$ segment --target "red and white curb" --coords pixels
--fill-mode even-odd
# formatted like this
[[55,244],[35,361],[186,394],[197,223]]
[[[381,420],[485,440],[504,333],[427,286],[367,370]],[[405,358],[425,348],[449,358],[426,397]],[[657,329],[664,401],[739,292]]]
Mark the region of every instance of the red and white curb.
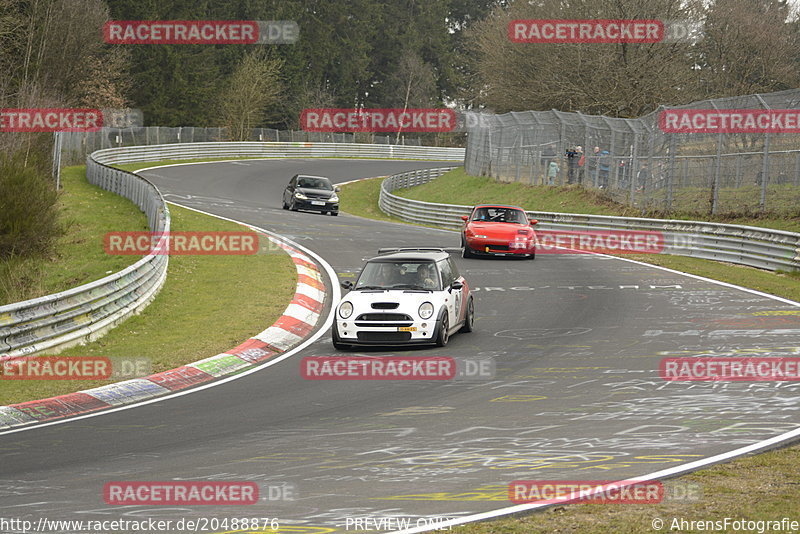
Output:
[[235,373],[288,351],[303,341],[313,330],[320,318],[326,296],[325,286],[318,266],[304,253],[269,235],[261,234],[289,254],[295,264],[298,280],[294,297],[281,316],[273,325],[229,351],[183,366],[146,377],[128,380],[66,395],[5,406],[0,406],[0,430],[50,421],[140,402],[216,380],[221,377]]

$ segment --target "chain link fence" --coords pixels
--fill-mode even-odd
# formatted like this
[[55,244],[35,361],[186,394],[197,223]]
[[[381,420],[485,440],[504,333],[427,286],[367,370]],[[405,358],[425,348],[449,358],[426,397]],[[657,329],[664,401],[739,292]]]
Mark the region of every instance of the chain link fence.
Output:
[[791,133],[665,133],[659,125],[660,112],[667,109],[726,110],[771,110],[800,109],[800,88],[781,92],[702,101],[683,106],[663,107],[641,118],[627,119],[554,111],[512,112],[500,115],[474,114],[469,122],[465,169],[471,175],[492,177],[499,181],[541,185],[579,184],[586,188],[603,189],[616,201],[640,208],[646,212],[745,215],[765,212],[797,215],[800,210],[800,135],[797,128]]
[[[199,127],[153,127],[113,128],[103,128],[96,132],[64,132],[56,136],[60,149],[60,165],[78,165],[83,164],[87,155],[97,150],[111,148],[167,144],[228,141],[225,128]],[[248,140],[268,142],[359,143],[422,146],[422,138],[402,135],[398,139],[396,134],[385,135],[317,132],[255,128]],[[54,152],[54,164],[57,156]]]

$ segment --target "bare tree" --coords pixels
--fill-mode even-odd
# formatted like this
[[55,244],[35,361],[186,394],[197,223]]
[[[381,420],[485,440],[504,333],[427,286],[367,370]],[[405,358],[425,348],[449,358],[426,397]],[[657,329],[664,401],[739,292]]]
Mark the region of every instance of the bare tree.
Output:
[[282,60],[269,57],[262,47],[245,55],[235,69],[227,88],[220,97],[220,123],[228,129],[228,137],[232,140],[245,140],[249,138],[250,131],[264,121],[268,108],[274,105],[281,93],[280,74],[283,64]]
[[30,92],[32,87],[38,86],[40,93],[49,95],[67,106],[122,107],[126,103],[125,88],[128,57],[121,47],[105,45],[99,37],[103,25],[109,18],[108,6],[101,0],[1,0],[0,41],[3,45],[0,55],[0,62],[11,81],[9,89],[20,96]]
[[[388,81],[390,87],[387,92],[391,101],[391,105],[401,106],[404,112],[410,107],[428,107],[434,103],[436,96],[436,76],[432,65],[426,62],[417,54],[407,49],[401,56],[398,67]],[[396,144],[398,143],[402,131],[402,127],[397,131]]]
[[702,3],[672,0],[543,0],[539,2],[517,2],[497,8],[469,32],[473,43],[471,53],[477,75],[468,99],[499,112],[532,109],[553,109],[627,117],[638,116],[654,109],[663,102],[682,103],[695,99],[699,82],[697,74],[693,69],[692,44],[687,42],[664,42],[644,44],[617,43],[609,44],[578,43],[574,44],[532,44],[511,42],[507,33],[509,21],[517,19],[627,19],[697,20]]
[[706,38],[699,44],[701,72],[710,97],[745,95],[760,92],[770,92],[800,86],[800,75],[796,65],[800,58],[797,28],[792,24],[790,7],[785,0],[716,0],[709,6],[705,24]]
[[307,109],[330,108],[335,107],[336,97],[325,84],[315,84],[306,80],[300,87],[298,92],[290,102],[285,113],[287,119],[285,123],[288,128],[295,129],[302,129],[300,122],[300,118],[302,111]]

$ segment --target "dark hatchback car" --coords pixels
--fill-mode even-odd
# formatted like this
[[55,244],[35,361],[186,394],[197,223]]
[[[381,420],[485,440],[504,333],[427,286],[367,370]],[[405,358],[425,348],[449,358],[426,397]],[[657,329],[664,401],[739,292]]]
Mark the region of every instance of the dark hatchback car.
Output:
[[328,178],[324,177],[297,174],[293,177],[283,193],[282,204],[283,209],[288,209],[295,211],[300,209],[317,211],[337,216],[339,211],[339,200],[337,193],[341,188],[333,186]]

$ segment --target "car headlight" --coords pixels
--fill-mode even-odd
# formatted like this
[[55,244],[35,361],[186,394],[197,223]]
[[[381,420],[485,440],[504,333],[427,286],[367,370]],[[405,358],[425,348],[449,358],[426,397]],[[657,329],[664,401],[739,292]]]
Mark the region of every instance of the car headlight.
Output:
[[433,314],[434,308],[431,302],[424,302],[419,306],[418,312],[421,318],[425,319],[429,319]]
[[474,238],[486,239],[487,237],[486,235],[482,235],[476,234],[475,233]]
[[308,197],[302,193],[298,192],[295,192],[295,198],[303,200],[307,200]]
[[349,301],[345,301],[340,305],[339,309],[339,313],[340,317],[344,319],[348,319],[352,315],[353,311],[353,305]]
[[328,199],[329,202],[338,202],[339,200],[338,196],[335,194]]

